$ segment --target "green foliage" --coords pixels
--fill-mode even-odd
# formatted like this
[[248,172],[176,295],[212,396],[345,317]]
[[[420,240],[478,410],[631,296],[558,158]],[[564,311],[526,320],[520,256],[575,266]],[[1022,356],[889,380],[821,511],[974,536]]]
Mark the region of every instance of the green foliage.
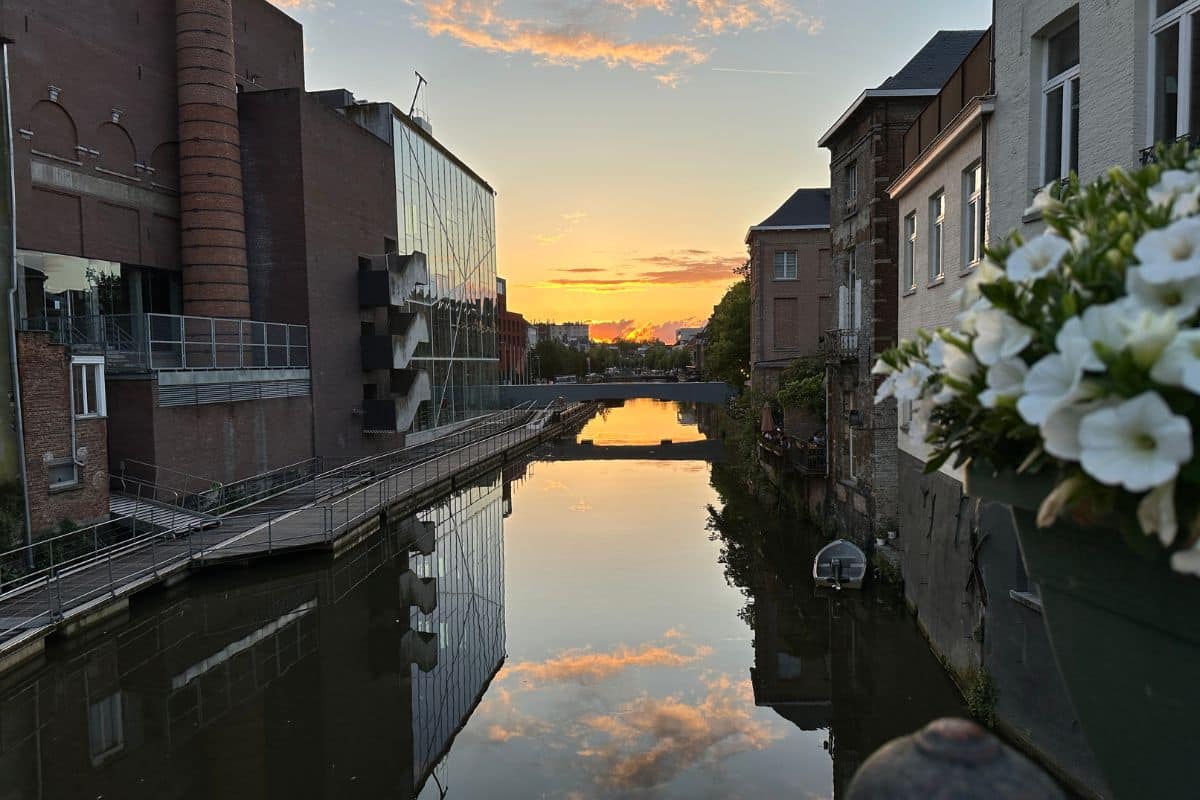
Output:
[[815,415],[823,415],[825,407],[825,376],[823,364],[814,359],[799,359],[791,363],[781,374],[779,390],[777,396],[778,403],[785,409],[799,409]]
[[535,348],[535,362],[540,378],[552,380],[556,377],[569,375],[581,377],[586,373],[587,361],[586,355],[560,342],[552,340],[543,340],[538,342]]
[[643,358],[643,365],[645,369],[666,371],[682,369],[691,363],[691,354],[687,349],[679,347],[668,347],[660,342],[656,342],[650,346]]
[[750,285],[748,280],[742,280],[729,288],[715,309],[708,326],[708,342],[705,352],[705,369],[709,378],[725,382],[740,391],[748,380],[750,372],[750,329],[751,307]]
[[975,720],[988,727],[994,727],[998,692],[996,685],[989,673],[984,670],[979,670],[968,676],[968,682],[966,696],[968,711]]

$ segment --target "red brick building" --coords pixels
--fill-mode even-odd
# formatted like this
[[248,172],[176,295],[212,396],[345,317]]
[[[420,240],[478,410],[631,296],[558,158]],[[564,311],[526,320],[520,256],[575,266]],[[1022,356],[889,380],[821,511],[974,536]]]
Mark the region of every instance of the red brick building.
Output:
[[500,373],[500,382],[510,384],[519,384],[528,382],[528,340],[529,322],[520,314],[507,309],[506,279],[497,277],[498,338]]

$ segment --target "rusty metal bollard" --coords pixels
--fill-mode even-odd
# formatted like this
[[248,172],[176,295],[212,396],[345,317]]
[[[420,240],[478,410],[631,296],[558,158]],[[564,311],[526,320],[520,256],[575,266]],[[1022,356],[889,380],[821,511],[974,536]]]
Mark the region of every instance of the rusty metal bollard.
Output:
[[903,800],[910,798],[925,800],[953,800],[958,798],[980,800],[1064,800],[1064,795],[1051,778],[1025,757],[976,723],[964,719],[944,718],[933,721],[917,733],[892,740],[871,755],[856,773],[849,787],[846,800]]

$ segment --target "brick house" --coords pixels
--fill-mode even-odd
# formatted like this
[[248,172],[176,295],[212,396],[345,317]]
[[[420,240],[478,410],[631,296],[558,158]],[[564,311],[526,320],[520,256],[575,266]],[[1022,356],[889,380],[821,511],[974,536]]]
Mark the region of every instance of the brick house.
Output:
[[829,227],[829,190],[824,188],[798,190],[769,217],[749,229],[746,239],[749,255],[751,292],[751,382],[756,391],[777,391],[780,372],[796,359],[819,355],[821,336],[832,318]]
[[984,31],[940,31],[897,74],[859,96],[817,143],[831,154],[831,235],[836,299],[833,325],[825,334],[830,474],[830,508],[837,528],[861,541],[895,527],[898,484],[896,466],[896,410],[893,402],[874,406],[875,385],[870,372],[877,355],[895,344],[897,333],[897,250],[898,210],[886,190],[901,170],[904,134],[982,36]]

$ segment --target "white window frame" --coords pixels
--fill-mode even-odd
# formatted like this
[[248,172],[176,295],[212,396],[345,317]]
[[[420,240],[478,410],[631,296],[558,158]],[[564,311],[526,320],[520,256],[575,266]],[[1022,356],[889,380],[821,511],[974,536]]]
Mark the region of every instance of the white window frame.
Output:
[[[1071,111],[1075,92],[1074,83],[1082,75],[1079,63],[1054,76],[1049,75],[1051,35],[1043,38],[1041,73],[1043,77],[1041,100],[1040,129],[1040,186],[1044,186],[1053,181],[1065,179],[1072,169],[1071,160],[1071,144],[1075,134]],[[1048,141],[1048,122],[1050,103],[1050,95],[1061,88],[1063,93],[1060,152],[1060,158],[1063,169],[1061,175],[1048,175],[1049,165],[1046,156]],[[1073,20],[1067,27],[1076,24]]]
[[[964,269],[969,269],[978,264],[982,257],[983,239],[982,162],[976,162],[963,173],[963,252],[962,256]],[[974,181],[974,189],[970,188]]]
[[1179,32],[1177,107],[1175,134],[1163,141],[1172,142],[1183,136],[1200,132],[1190,130],[1191,106],[1192,61],[1197,55],[1193,50],[1193,37],[1196,25],[1200,25],[1200,0],[1189,0],[1160,16],[1155,13],[1156,0],[1147,0],[1150,18],[1148,53],[1149,67],[1147,77],[1148,86],[1146,115],[1147,119],[1146,144],[1151,147],[1158,143],[1156,132],[1156,104],[1159,90],[1156,85],[1157,65],[1156,37],[1170,27],[1178,26]]
[[903,262],[904,272],[903,276],[904,286],[904,292],[916,290],[916,277],[915,273],[917,234],[917,214],[914,210],[904,218],[904,223]]
[[[71,360],[70,393],[71,410],[76,419],[95,418],[103,418],[107,416],[105,388],[104,356],[73,356]],[[95,391],[96,409],[88,407],[87,385],[89,372],[93,373],[91,380],[95,383]],[[82,412],[76,410],[76,398],[77,390],[83,406]]]
[[[773,273],[775,281],[793,281],[798,279],[798,251],[794,250],[778,250],[773,252]],[[780,267],[780,257],[783,256],[783,269],[781,274]],[[791,260],[790,267],[790,275],[788,260],[789,255]]]
[[946,199],[945,190],[939,190],[932,195],[929,200],[930,235],[928,272],[930,285],[945,279],[945,221]]
[[844,177],[846,184],[846,201],[848,205],[857,202],[859,193],[859,184],[857,172],[857,161],[852,161],[845,166]]

